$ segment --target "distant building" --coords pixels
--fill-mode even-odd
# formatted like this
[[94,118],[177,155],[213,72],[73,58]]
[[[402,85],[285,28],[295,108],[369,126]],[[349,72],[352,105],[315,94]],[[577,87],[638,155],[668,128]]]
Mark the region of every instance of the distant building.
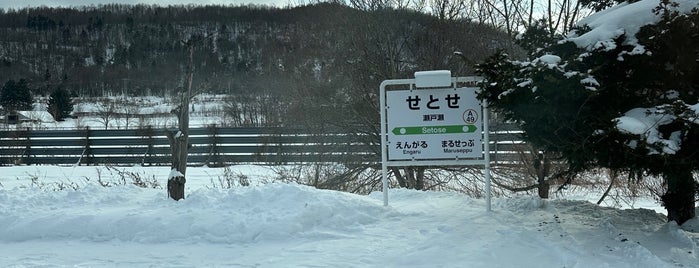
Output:
[[19,111],[15,112],[11,112],[5,115],[0,117],[0,121],[4,122],[6,124],[11,124],[34,123],[54,123],[55,121],[51,115],[51,114],[46,111]]

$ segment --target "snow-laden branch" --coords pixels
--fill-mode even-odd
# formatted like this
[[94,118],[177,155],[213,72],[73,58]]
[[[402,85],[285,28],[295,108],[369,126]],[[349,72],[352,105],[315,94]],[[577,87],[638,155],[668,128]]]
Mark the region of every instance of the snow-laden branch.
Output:
[[[625,144],[634,150],[641,142],[647,144],[649,149],[649,154],[674,154],[681,149],[683,133],[679,130],[665,135],[661,132],[660,127],[674,123],[678,121],[683,121],[692,124],[699,124],[699,120],[697,116],[699,113],[699,103],[694,105],[689,105],[678,101],[674,105],[680,107],[677,109],[670,105],[664,105],[651,108],[635,108],[628,111],[622,116],[615,119],[617,129],[621,132],[639,136],[638,140],[633,140]],[[680,110],[679,115],[674,112]]]

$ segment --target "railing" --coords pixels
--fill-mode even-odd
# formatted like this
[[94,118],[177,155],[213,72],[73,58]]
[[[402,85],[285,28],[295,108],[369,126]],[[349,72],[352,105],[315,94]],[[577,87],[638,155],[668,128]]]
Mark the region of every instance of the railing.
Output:
[[[312,163],[342,163],[365,164],[381,163],[378,141],[367,135],[334,132],[312,133],[301,129],[262,127],[245,127],[229,128],[209,127],[190,129],[188,163],[192,165],[218,166],[244,163],[267,164]],[[0,165],[101,165],[105,164],[118,165],[169,165],[171,161],[170,145],[165,133],[173,129],[98,130],[85,128],[77,130],[24,130],[0,131]],[[491,134],[491,158],[493,162],[511,161],[522,149],[521,134],[514,127],[493,127]]]

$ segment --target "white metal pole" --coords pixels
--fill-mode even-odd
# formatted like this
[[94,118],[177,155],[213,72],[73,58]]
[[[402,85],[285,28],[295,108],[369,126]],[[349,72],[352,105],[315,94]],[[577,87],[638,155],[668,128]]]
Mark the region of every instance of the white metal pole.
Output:
[[388,143],[387,138],[387,130],[386,99],[386,87],[389,85],[409,85],[414,83],[416,81],[413,79],[397,79],[395,80],[386,80],[381,83],[380,88],[380,108],[381,142],[382,168],[382,187],[384,203],[384,206],[388,206],[388,156],[387,147]]
[[485,175],[486,205],[487,211],[491,211],[491,185],[490,162],[490,157],[489,134],[489,114],[488,103],[485,99],[482,101],[483,111],[483,127],[484,147]]
[[384,206],[388,206],[388,183],[387,172],[388,174],[387,165],[387,149],[386,145],[387,141],[386,110],[386,91],[387,80],[381,83],[380,90],[380,114],[381,136],[381,144],[382,170],[382,184],[383,198]]

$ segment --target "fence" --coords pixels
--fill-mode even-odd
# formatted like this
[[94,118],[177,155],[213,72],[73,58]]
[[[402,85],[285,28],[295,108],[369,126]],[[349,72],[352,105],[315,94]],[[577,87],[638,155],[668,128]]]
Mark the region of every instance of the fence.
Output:
[[[247,163],[264,164],[310,163],[344,163],[367,164],[380,163],[379,139],[365,134],[351,134],[329,131],[319,133],[291,128],[253,127],[221,128],[210,127],[189,129],[190,145],[188,159],[190,165],[218,166]],[[25,130],[0,131],[0,165],[16,165],[20,164],[33,165],[98,165],[102,164],[123,165],[170,165],[171,161],[169,141],[165,133],[172,129],[96,130],[87,128],[75,130]],[[502,125],[502,127],[491,127],[491,160],[496,162],[508,161],[516,157],[522,146],[519,132],[510,125]]]

